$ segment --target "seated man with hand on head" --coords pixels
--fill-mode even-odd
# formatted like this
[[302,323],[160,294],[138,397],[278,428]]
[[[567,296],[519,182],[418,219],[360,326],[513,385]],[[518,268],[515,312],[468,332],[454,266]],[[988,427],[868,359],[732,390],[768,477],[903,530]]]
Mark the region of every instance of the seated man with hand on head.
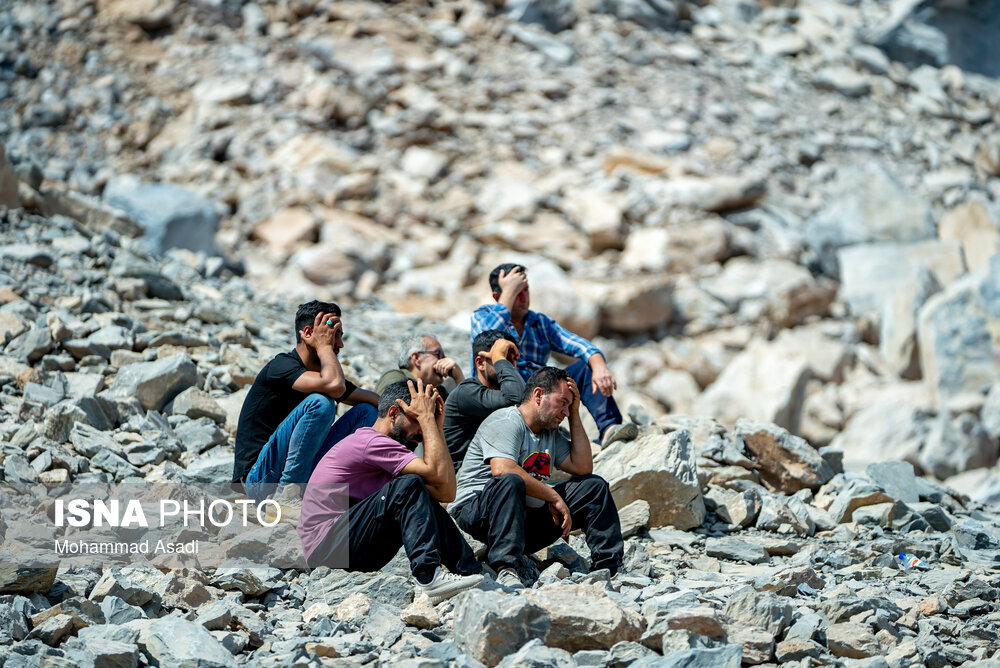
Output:
[[[307,482],[316,463],[336,443],[359,427],[372,424],[375,420],[378,395],[359,388],[345,378],[338,356],[343,347],[341,309],[336,304],[314,300],[299,306],[295,318],[296,347],[289,352],[277,354],[258,374],[243,403],[236,433],[233,482],[243,482],[248,496],[259,501],[266,495],[266,485],[279,484],[275,498],[281,502],[283,519],[294,522],[297,518],[299,498],[298,486]],[[338,403],[355,404],[352,408],[334,422]]]
[[[444,403],[435,389],[418,380],[390,384],[380,396],[378,418],[372,427],[361,428],[332,448],[317,465],[304,494],[302,516],[297,528],[310,567],[325,565],[342,568],[345,556],[348,570],[372,571],[380,569],[393,558],[401,546],[405,548],[418,591],[428,594],[433,604],[482,582],[482,567],[441,503],[455,499],[455,473],[443,436]],[[330,493],[330,485],[347,483],[350,505],[345,526],[336,523],[345,521],[343,500]],[[417,457],[412,450],[423,439],[425,458]]]
[[603,353],[589,341],[563,328],[550,317],[531,310],[528,283],[524,267],[517,264],[510,263],[497,266],[490,272],[489,281],[495,303],[479,307],[471,317],[471,333],[473,340],[478,333],[490,329],[499,329],[513,335],[520,352],[518,370],[525,379],[546,364],[551,351],[577,358],[566,370],[580,389],[582,401],[597,423],[600,444],[605,447],[616,441],[634,439],[638,434],[638,427],[632,423],[623,424],[621,413],[612,395],[617,386],[614,377],[608,368]]
[[380,394],[389,385],[395,382],[421,379],[424,384],[438,388],[444,398],[448,393],[440,387],[446,378],[452,378],[457,385],[465,378],[456,361],[444,355],[443,347],[437,339],[429,335],[424,334],[406,337],[401,343],[397,354],[398,368],[387,371],[381,376],[376,384],[375,391]]
[[475,375],[462,381],[447,397],[445,419],[443,429],[450,453],[457,468],[461,465],[469,444],[484,419],[497,410],[520,403],[525,387],[524,381],[516,369],[518,350],[510,335],[499,330],[487,330],[477,335],[473,341],[473,352],[475,367]]
[[[543,366],[528,379],[521,404],[498,410],[485,419],[471,442],[458,475],[456,499],[448,509],[462,529],[487,545],[487,562],[498,574],[497,583],[509,588],[523,587],[515,569],[518,559],[567,536],[573,527],[582,528],[591,551],[592,569],[608,568],[613,576],[622,565],[624,546],[618,513],[606,481],[593,473],[591,447],[579,416],[580,392],[565,370]],[[546,483],[553,465],[573,475],[569,480],[550,485]],[[569,438],[558,426],[568,416]]]

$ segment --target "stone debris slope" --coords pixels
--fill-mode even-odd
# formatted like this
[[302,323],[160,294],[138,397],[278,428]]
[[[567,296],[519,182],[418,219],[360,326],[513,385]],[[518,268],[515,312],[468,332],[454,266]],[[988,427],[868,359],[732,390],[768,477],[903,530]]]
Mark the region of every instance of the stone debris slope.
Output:
[[[628,539],[623,574],[587,573],[587,545],[576,535],[519,564],[532,589],[513,596],[489,586],[434,607],[415,596],[402,555],[382,574],[270,569],[0,569],[0,662],[4,665],[706,665],[991,665],[999,660],[1000,475],[1000,230],[1000,87],[994,71],[996,3],[794,2],[623,0],[417,3],[61,0],[0,5],[0,463],[5,483],[221,481],[231,474],[233,432],[246,389],[263,363],[292,342],[291,313],[301,299],[329,295],[345,307],[345,367],[350,378],[369,387],[394,361],[397,332],[431,331],[455,359],[468,358],[467,314],[487,299],[484,270],[511,257],[528,265],[535,306],[596,341],[608,353],[622,405],[643,428],[642,438],[597,453],[595,469],[611,483]],[[25,530],[24,520],[1,508],[3,534]],[[923,558],[929,570],[901,570],[900,551]]]

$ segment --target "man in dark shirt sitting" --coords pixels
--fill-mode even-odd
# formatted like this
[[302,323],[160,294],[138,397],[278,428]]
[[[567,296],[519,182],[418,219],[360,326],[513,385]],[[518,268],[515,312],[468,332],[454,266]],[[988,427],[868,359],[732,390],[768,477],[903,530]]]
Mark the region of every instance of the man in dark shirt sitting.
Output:
[[494,329],[481,332],[474,338],[472,347],[475,367],[475,376],[464,380],[448,395],[445,406],[444,435],[456,469],[460,468],[468,446],[483,420],[496,410],[519,404],[526,384],[516,368],[519,352],[512,336],[499,330]]
[[[331,447],[359,427],[372,425],[376,419],[378,394],[358,388],[345,378],[338,356],[343,347],[341,311],[337,304],[313,300],[298,307],[295,318],[296,346],[291,352],[277,354],[258,374],[243,404],[236,434],[233,482],[243,482],[248,496],[259,501],[266,495],[266,485],[278,484],[278,497],[288,502],[291,507],[282,511],[281,516],[290,521],[297,519],[298,486],[307,482],[316,464]],[[353,404],[352,408],[334,422],[338,402]]]

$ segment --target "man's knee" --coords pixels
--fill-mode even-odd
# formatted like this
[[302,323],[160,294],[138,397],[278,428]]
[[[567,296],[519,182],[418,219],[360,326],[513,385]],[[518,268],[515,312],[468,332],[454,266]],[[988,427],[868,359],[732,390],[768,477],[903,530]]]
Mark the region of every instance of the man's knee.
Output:
[[390,484],[394,492],[398,494],[414,494],[427,493],[426,487],[422,478],[416,474],[405,474],[394,478]]
[[517,474],[509,473],[494,477],[494,485],[505,494],[508,494],[517,497],[523,497],[526,492],[526,485],[524,480]]
[[313,413],[320,414],[324,413],[329,414],[331,421],[336,412],[336,401],[327,396],[319,393],[312,393],[302,401],[302,405],[306,411]]
[[588,475],[575,476],[571,479],[578,484],[580,488],[589,492],[603,495],[610,494],[610,487],[607,481],[601,476],[594,474],[586,474]]

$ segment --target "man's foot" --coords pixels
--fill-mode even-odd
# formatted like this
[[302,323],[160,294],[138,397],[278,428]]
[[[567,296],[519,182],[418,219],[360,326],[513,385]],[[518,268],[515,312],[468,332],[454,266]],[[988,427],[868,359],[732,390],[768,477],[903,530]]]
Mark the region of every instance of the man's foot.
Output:
[[508,567],[500,570],[497,575],[496,580],[497,584],[509,590],[520,590],[524,589],[524,585],[522,582],[515,569]]
[[483,575],[475,574],[462,576],[449,572],[438,566],[430,583],[422,584],[417,581],[416,586],[418,593],[423,593],[427,595],[434,606],[444,600],[456,595],[461,592],[479,586],[483,581]]
[[605,448],[618,441],[630,441],[636,439],[639,433],[638,426],[632,422],[612,425],[605,430],[600,447]]
[[266,504],[264,522],[272,525],[275,521],[287,523],[297,527],[300,516],[302,504],[299,486],[294,484],[290,484],[274,494],[272,498],[273,503]]

